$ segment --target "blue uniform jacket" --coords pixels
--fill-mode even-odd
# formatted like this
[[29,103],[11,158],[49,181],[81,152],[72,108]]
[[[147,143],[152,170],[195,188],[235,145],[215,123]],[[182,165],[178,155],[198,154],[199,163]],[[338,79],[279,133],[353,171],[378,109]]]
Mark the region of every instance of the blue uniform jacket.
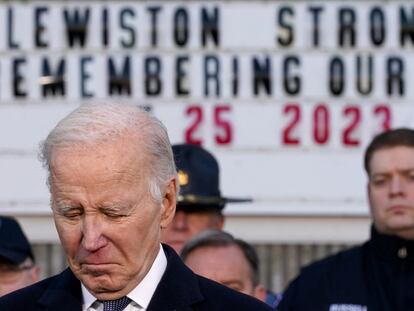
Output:
[[282,300],[277,309],[281,311],[403,311],[414,310],[414,241],[409,241],[393,236],[380,234],[373,228],[371,232],[371,239],[363,245],[337,254],[317,262],[303,269],[299,277],[292,282],[284,294]]

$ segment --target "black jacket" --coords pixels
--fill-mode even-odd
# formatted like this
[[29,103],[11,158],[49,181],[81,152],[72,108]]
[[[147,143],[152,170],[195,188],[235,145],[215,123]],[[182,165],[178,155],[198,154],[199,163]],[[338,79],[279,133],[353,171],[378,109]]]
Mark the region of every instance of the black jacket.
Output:
[[394,311],[403,311],[414,310],[414,241],[409,241],[393,236],[380,234],[372,228],[370,240],[361,246],[337,254],[317,262],[303,269],[299,277],[292,282],[284,294],[282,300],[277,309],[281,311]]
[[[266,305],[255,299],[227,288],[219,284],[196,275],[184,265],[179,257],[170,247],[163,245],[167,260],[167,268],[148,306],[148,311],[185,311],[195,310],[200,311],[220,310],[224,311],[231,310],[248,310],[267,311],[272,309]],[[82,306],[82,299],[80,283],[68,268],[60,274],[0,298],[0,311],[80,311]]]

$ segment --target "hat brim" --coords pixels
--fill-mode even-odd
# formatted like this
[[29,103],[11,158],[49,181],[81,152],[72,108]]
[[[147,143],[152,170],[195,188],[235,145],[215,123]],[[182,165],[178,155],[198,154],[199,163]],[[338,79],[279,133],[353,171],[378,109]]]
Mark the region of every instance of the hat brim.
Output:
[[20,252],[18,252],[2,247],[0,247],[0,258],[2,258],[14,264],[19,264],[23,262],[29,256]]
[[230,198],[226,197],[208,196],[203,196],[187,194],[188,195],[178,195],[177,200],[177,204],[182,205],[197,205],[216,206],[220,206],[224,207],[225,204],[230,203],[246,203],[254,201],[250,198]]

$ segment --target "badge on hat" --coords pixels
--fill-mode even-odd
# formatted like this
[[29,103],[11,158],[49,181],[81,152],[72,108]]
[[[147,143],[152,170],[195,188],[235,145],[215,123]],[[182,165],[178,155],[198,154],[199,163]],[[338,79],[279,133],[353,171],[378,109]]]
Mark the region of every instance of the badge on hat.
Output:
[[177,207],[196,208],[212,208],[223,209],[226,203],[243,202],[250,202],[253,200],[246,198],[230,198],[221,196],[219,185],[219,167],[217,161],[212,154],[198,145],[184,144],[172,145],[175,163],[178,171],[178,180],[180,187],[180,192],[177,201]]

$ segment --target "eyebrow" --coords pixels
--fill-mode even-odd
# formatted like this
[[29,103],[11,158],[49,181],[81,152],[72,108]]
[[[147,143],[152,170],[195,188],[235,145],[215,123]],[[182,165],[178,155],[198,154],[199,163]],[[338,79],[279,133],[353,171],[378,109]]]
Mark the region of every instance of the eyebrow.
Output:
[[[392,174],[392,172],[386,171],[382,171],[384,172],[379,171],[371,174],[371,177],[382,176],[388,176]],[[413,168],[401,169],[397,170],[398,173],[406,174],[413,173],[414,171],[414,166]]]

